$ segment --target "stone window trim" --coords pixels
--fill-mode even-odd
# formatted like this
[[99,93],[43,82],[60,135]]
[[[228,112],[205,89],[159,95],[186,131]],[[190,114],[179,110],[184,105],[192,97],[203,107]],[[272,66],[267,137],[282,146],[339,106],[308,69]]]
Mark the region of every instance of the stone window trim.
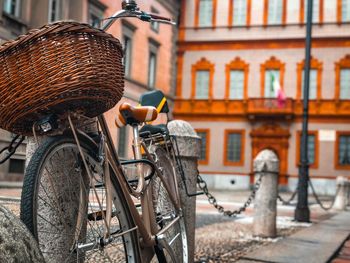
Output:
[[[315,58],[311,57],[310,64],[310,69],[311,69],[317,70],[317,84],[316,100],[319,101],[322,99],[322,81],[323,63]],[[296,97],[298,101],[302,100],[302,96],[303,92],[302,88],[303,86],[303,73],[305,64],[305,60],[303,60],[297,64],[297,90]]]
[[261,86],[261,90],[260,95],[261,93],[261,98],[264,98],[265,96],[265,74],[266,70],[279,70],[280,74],[279,75],[280,78],[279,79],[282,91],[283,89],[284,91],[284,79],[285,67],[285,63],[283,63],[275,57],[273,55],[272,57],[260,65],[260,70]]
[[200,159],[198,159],[198,163],[201,165],[207,165],[209,164],[210,156],[210,129],[205,129],[199,128],[201,129],[196,129],[194,130],[198,133],[205,133],[206,135],[206,148],[205,150],[206,152],[205,156],[206,158],[202,160]]
[[337,131],[336,134],[335,148],[334,151],[335,151],[334,158],[334,166],[335,170],[350,170],[350,165],[343,165],[339,164],[338,160],[339,158],[339,150],[340,136],[350,136],[350,131]]
[[[200,28],[199,23],[200,1],[201,0],[194,0],[195,2],[195,8],[194,23],[194,27],[196,28]],[[211,27],[214,28],[216,27],[216,16],[217,0],[212,0],[212,23]]]
[[[309,166],[312,169],[318,169],[319,165],[319,148],[318,131],[310,130],[308,132],[309,137],[311,135],[313,135],[315,139],[315,143],[314,148],[315,146],[314,159],[314,163]],[[301,139],[302,131],[300,130],[296,132],[296,166],[299,167],[300,165],[301,158],[300,154],[301,144]]]
[[[229,0],[229,8],[228,23],[229,27],[233,27],[235,26],[233,20],[234,22],[234,0]],[[246,27],[249,27],[251,22],[251,9],[252,3],[251,5],[251,0],[245,0],[247,1],[246,18]]]
[[[264,0],[264,6],[263,21],[263,25],[265,26],[269,26],[268,21],[268,11],[269,1],[271,0]],[[287,11],[287,0],[281,0],[282,2],[282,20],[281,25],[284,26],[286,25]],[[277,25],[272,25],[275,26]]]
[[[149,45],[149,50],[148,55],[149,53],[148,64],[148,75],[147,86],[151,89],[155,88],[157,83],[157,70],[158,62],[157,64],[158,56],[158,52],[160,45],[161,44],[152,38],[150,38],[148,39]],[[155,58],[155,62],[154,65],[153,74],[151,71],[151,60],[152,54]],[[153,79],[153,80],[151,79],[152,77]],[[153,83],[150,82],[154,81],[153,82]]]
[[[245,130],[243,129],[227,129],[225,130],[224,141],[224,147],[223,160],[223,164],[226,166],[242,166],[244,165],[245,147]],[[228,153],[228,143],[229,135],[232,134],[240,134],[241,136],[241,147],[240,151],[241,155],[240,157],[240,161],[236,162],[229,161],[228,158],[227,151]]]
[[[125,69],[125,73],[126,77],[130,77],[131,76],[132,66],[133,49],[133,45],[134,33],[137,28],[133,25],[125,20],[122,20],[122,34],[124,53],[124,59],[126,59],[127,53],[128,52],[130,61],[128,61],[129,65],[127,66],[125,65],[125,61],[124,63]],[[129,43],[131,47],[132,48],[128,51],[126,51],[125,40],[127,38],[129,39],[131,43]]]
[[241,70],[244,72],[244,76],[243,95],[243,100],[247,100],[248,98],[248,80],[249,68],[249,64],[247,63],[239,57],[236,57],[236,58],[226,65],[226,83],[225,96],[225,100],[229,100],[230,96],[230,74],[231,70]]
[[191,98],[193,100],[195,99],[196,89],[196,72],[200,70],[208,70],[209,72],[209,86],[208,99],[210,102],[213,98],[213,82],[215,67],[215,65],[205,58],[203,56],[197,63],[192,65],[192,70],[191,74],[192,79]]
[[341,100],[340,96],[340,92],[341,72],[342,69],[350,69],[350,54],[347,54],[347,55],[335,63],[335,100],[337,101]]
[[[160,23],[158,22],[151,22],[150,25],[151,30],[156,33],[159,33],[160,27]],[[151,6],[151,10],[150,8],[151,13],[155,14],[159,14],[159,12],[155,7]]]
[[[300,0],[300,9],[299,20],[301,25],[306,24],[305,10],[307,7],[307,5],[305,5],[307,0]],[[317,24],[321,24],[323,23],[324,11],[324,0],[319,0],[319,15]]]

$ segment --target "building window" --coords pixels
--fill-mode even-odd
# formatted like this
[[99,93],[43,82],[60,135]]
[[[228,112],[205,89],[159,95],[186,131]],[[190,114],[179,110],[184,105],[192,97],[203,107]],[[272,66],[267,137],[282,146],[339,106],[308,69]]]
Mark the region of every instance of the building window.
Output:
[[271,58],[261,65],[261,97],[268,98],[276,98],[278,91],[279,88],[283,89],[284,81],[284,76],[285,64],[280,61],[274,57],[271,57]]
[[5,12],[13,16],[19,17],[20,15],[20,0],[5,0],[3,8]]
[[125,71],[125,76],[130,77],[131,75],[133,47],[133,39],[134,31],[137,28],[125,21],[123,21],[122,30],[124,46],[124,55],[123,60]]
[[287,5],[286,0],[264,0],[264,25],[278,25],[285,24],[286,20],[286,9]]
[[118,145],[118,156],[126,158],[127,156],[127,143],[128,141],[127,128],[126,126],[119,128]]
[[[158,33],[159,31],[159,23],[157,22],[151,22],[150,25],[151,29],[155,32]],[[153,7],[151,7],[151,13],[155,14],[159,14],[159,11]]]
[[25,165],[25,160],[19,159],[10,159],[9,164],[9,173],[22,174],[24,173]]
[[336,168],[341,169],[350,169],[350,132],[337,132],[336,147]]
[[59,20],[60,14],[59,15],[60,9],[60,1],[58,0],[49,0],[48,20],[50,22],[54,22],[58,20]]
[[210,136],[210,131],[207,129],[200,129],[196,130],[197,134],[201,139],[200,156],[198,160],[199,162],[199,164],[208,164],[209,162],[209,154]]
[[336,82],[335,93],[335,98],[338,99],[350,99],[350,55],[346,55],[345,57],[338,62],[335,63]]
[[235,99],[239,100],[243,99],[247,99],[247,91],[248,71],[249,67],[247,63],[246,63],[238,57],[237,57],[232,61],[226,65],[226,91],[225,98],[228,99]]
[[99,28],[100,28],[101,24],[101,20],[103,19],[104,15],[104,11],[106,10],[107,6],[106,6],[99,1],[97,0],[89,0],[88,15],[89,24],[94,27]]
[[196,99],[211,99],[212,97],[213,76],[214,70],[214,65],[204,58],[203,58],[194,65],[192,65],[192,85],[191,98]]
[[266,70],[265,73],[265,89],[264,87],[265,92],[264,97],[267,98],[276,98],[277,96],[277,90],[276,90],[278,86],[276,86],[281,84],[277,84],[275,83],[280,83],[280,71],[278,70]]
[[196,73],[196,89],[195,98],[198,99],[208,99],[209,95],[209,82],[210,74],[209,70],[198,70]]
[[[321,99],[321,94],[322,66],[322,62],[321,62],[314,58],[311,58],[310,67],[311,67],[310,71],[309,88],[309,99],[313,100],[316,99]],[[304,67],[305,61],[303,61],[297,64],[297,81],[298,85],[297,90],[297,99],[303,99],[304,93]]]
[[[313,23],[321,23],[323,19],[323,0],[313,0],[313,6],[312,19]],[[302,23],[306,23],[307,19],[307,8],[308,4],[307,0],[300,0],[300,22]]]
[[337,7],[338,5],[338,16],[337,14],[338,19],[338,23],[345,22],[349,22],[350,20],[350,0],[338,0]]
[[350,69],[341,69],[340,72],[340,99],[350,99]]
[[229,25],[238,26],[242,26],[249,25],[250,21],[250,12],[251,0],[230,0],[229,5]]
[[226,165],[235,165],[239,166],[244,164],[244,136],[245,132],[242,130],[226,130],[225,132],[224,163]]
[[[308,150],[308,161],[311,169],[312,168],[317,169],[318,167],[318,132],[316,131],[309,131],[308,134],[308,140],[307,144]],[[298,166],[300,165],[301,157],[301,151],[300,153],[301,145],[301,138],[302,134],[300,130],[297,133],[297,148],[296,155],[297,153],[296,165]]]
[[149,45],[149,53],[148,72],[148,86],[151,88],[155,88],[156,84],[157,65],[157,57],[159,44],[153,40],[150,40]]
[[218,0],[195,0],[196,5],[195,10],[196,8],[195,21],[195,26],[204,27],[208,27],[215,26],[215,22],[216,2]]

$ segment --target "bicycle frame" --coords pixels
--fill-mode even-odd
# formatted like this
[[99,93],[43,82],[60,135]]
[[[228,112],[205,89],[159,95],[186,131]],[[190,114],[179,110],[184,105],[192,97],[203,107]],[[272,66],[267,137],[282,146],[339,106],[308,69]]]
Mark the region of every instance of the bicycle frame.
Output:
[[[168,246],[166,242],[162,242],[162,237],[170,228],[173,225],[179,220],[182,215],[181,212],[178,187],[175,174],[174,175],[174,185],[175,189],[171,189],[167,181],[157,167],[155,165],[155,176],[159,177],[169,195],[171,201],[177,211],[179,211],[179,215],[175,218],[164,228],[157,233],[155,215],[153,210],[152,201],[149,190],[149,188],[145,187],[145,181],[144,174],[140,171],[138,180],[143,182],[138,185],[138,189],[134,190],[130,185],[125,174],[117,152],[113,144],[111,135],[104,116],[100,115],[98,118],[98,122],[104,135],[106,136],[105,145],[107,159],[106,158],[113,172],[109,175],[114,177],[114,179],[118,181],[133,219],[135,227],[137,228],[130,231],[137,230],[141,238],[140,244],[142,249],[140,251],[145,262],[149,262],[154,255],[154,248],[159,242],[164,246]],[[136,160],[142,158],[141,149],[145,152],[147,159],[153,163],[156,163],[144,143],[140,142],[140,138],[138,132],[138,127],[134,125],[134,140],[133,144]],[[69,123],[75,140],[79,149],[81,155],[85,156],[80,146],[78,134],[85,136],[90,142],[92,138],[75,127],[70,115],[68,115]],[[141,198],[142,217],[139,213],[132,198],[132,196]],[[107,206],[105,218],[106,217],[111,214]],[[88,171],[87,165],[84,161],[84,165]],[[112,186],[105,185],[107,189]],[[175,255],[169,255],[174,258],[175,258]],[[129,230],[121,234],[126,234]],[[143,188],[139,188],[141,184]],[[108,217],[105,221],[109,221]]]

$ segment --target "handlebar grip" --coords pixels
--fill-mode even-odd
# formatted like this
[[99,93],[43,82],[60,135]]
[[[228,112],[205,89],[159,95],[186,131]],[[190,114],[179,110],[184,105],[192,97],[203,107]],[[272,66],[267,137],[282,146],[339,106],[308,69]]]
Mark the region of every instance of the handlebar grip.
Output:
[[154,14],[149,14],[152,19],[164,20],[167,21],[171,22],[171,19],[169,18],[164,17]]

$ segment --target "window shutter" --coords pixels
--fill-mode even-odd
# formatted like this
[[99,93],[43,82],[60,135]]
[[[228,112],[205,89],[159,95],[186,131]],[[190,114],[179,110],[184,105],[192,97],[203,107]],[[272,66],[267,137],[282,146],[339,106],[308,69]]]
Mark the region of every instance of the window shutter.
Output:
[[207,70],[200,70],[196,72],[196,89],[195,98],[198,99],[208,99],[209,95],[209,71]]
[[244,83],[244,72],[241,70],[231,70],[230,73],[230,89],[229,98],[232,99],[243,99]]
[[341,69],[340,74],[340,98],[343,99],[350,99],[350,69]]

